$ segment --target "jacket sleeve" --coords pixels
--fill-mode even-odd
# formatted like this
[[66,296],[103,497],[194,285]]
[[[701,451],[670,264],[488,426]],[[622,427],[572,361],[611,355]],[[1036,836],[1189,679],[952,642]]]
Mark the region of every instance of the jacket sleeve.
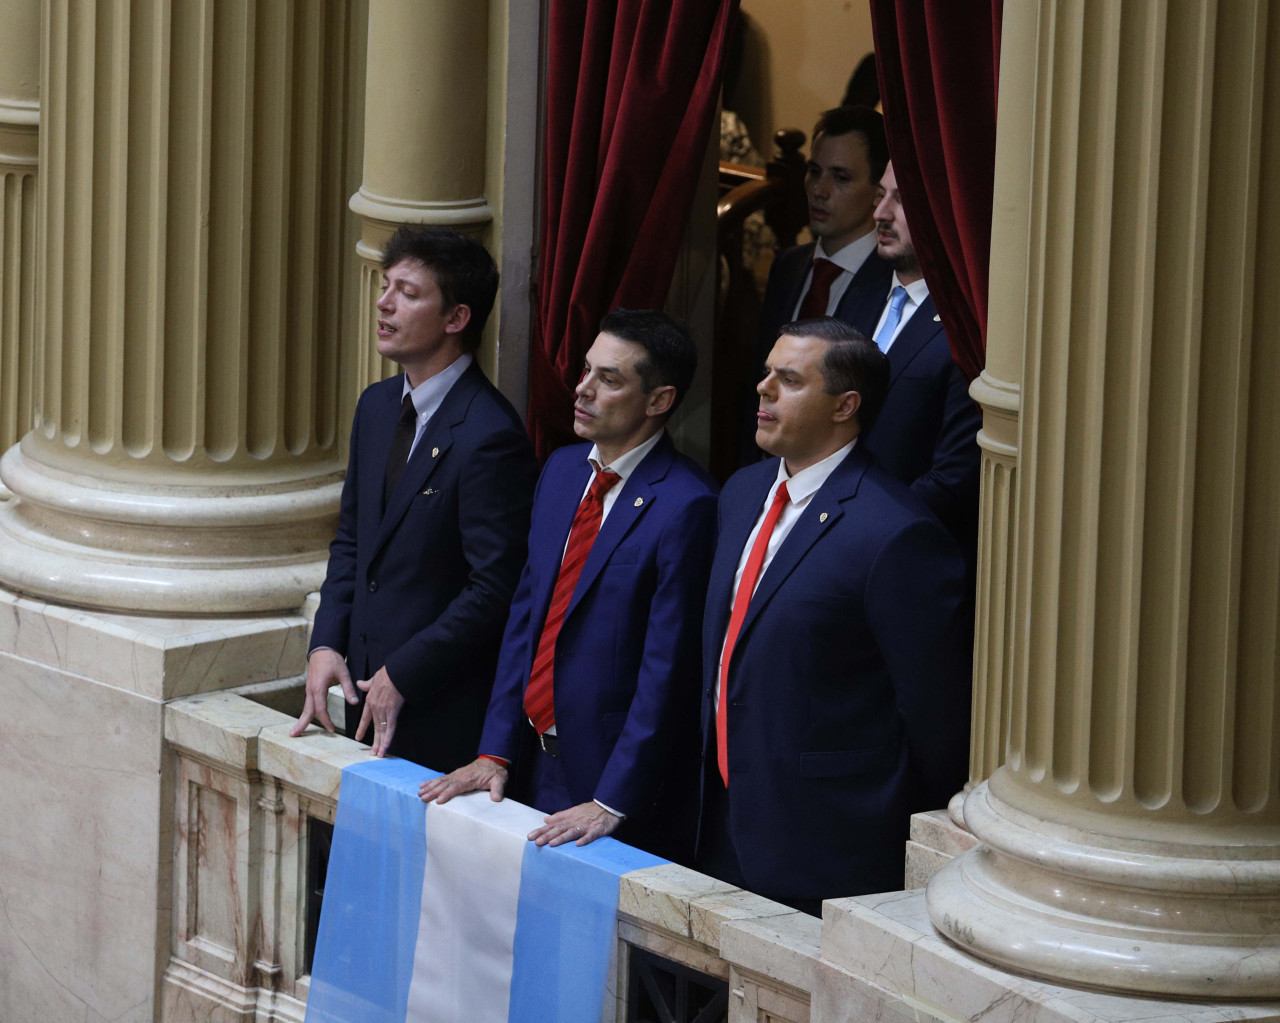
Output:
[[942,417],[930,467],[926,472],[911,483],[911,490],[946,524],[970,519],[978,504],[980,480],[980,451],[976,438],[982,424],[981,413],[968,392],[968,387],[954,362],[948,358],[946,390]]
[[358,431],[362,407],[358,403],[352,426],[349,459],[341,496],[337,532],[330,545],[326,576],[320,592],[320,602],[315,616],[309,650],[319,647],[328,647],[347,657],[357,569],[358,474]]

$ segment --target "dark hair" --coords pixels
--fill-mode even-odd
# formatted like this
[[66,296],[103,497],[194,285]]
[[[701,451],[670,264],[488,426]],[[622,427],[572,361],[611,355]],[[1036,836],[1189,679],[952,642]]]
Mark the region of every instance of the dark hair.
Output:
[[879,182],[889,162],[889,153],[885,133],[883,115],[868,107],[854,106],[842,106],[823,112],[814,128],[813,135],[815,143],[819,135],[835,137],[855,132],[862,136],[867,148],[867,155],[873,183]]
[[828,343],[821,364],[825,393],[835,395],[857,390],[861,399],[856,416],[861,432],[865,433],[871,429],[884,403],[889,385],[890,366],[888,358],[877,345],[854,327],[834,317],[826,316],[795,321],[782,326],[779,335],[818,339]]
[[398,228],[384,247],[381,266],[385,272],[405,260],[417,261],[432,273],[447,309],[466,304],[472,315],[461,336],[463,350],[474,352],[479,346],[481,334],[495,300],[499,278],[497,267],[487,250],[474,239],[450,230],[405,225]]
[[599,331],[643,347],[644,355],[636,366],[644,392],[650,392],[661,386],[675,386],[676,394],[670,412],[678,407],[691,383],[697,367],[697,350],[687,327],[661,311],[616,308],[601,320]]
[[873,108],[879,103],[880,98],[875,56],[873,52],[865,55],[851,74],[841,105],[845,107],[862,106]]

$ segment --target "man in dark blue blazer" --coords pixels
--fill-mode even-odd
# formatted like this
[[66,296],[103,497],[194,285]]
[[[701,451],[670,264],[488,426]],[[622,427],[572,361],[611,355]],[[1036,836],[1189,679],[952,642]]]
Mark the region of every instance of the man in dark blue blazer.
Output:
[[976,440],[982,417],[950,352],[949,343],[922,272],[901,205],[891,162],[881,178],[880,197],[875,210],[878,255],[892,270],[875,322],[870,325],[850,321],[887,353],[892,373],[885,402],[873,429],[866,432],[865,444],[887,470],[908,485],[953,534],[971,569],[976,558],[981,454]]
[[803,317],[833,315],[869,335],[883,307],[893,269],[876,253],[875,209],[878,185],[889,159],[882,115],[866,107],[841,107],[824,112],[815,126],[805,185],[812,242],[780,252],[771,268],[762,304],[760,326],[749,378],[751,385],[745,400],[743,464],[759,460],[755,441],[756,382],[782,325]]
[[970,679],[964,565],[947,531],[905,485],[877,466],[861,442],[862,426],[872,426],[888,385],[888,359],[865,338],[838,319],[824,318],[787,325],[771,353],[759,391],[759,445],[776,458],[745,468],[729,479],[719,501],[719,534],[704,617],[703,792],[697,864],[714,876],[816,914],[823,899],[901,888],[905,843],[910,813],[944,805],[966,778]]
[[536,463],[518,415],[482,373],[473,356],[496,293],[498,273],[492,259],[478,242],[452,232],[402,228],[390,239],[383,257],[384,289],[378,304],[377,351],[402,366],[404,373],[366,388],[356,409],[338,524],[312,633],[304,709],[291,734],[299,735],[313,719],[333,732],[326,705],[329,688],[340,684],[347,702],[347,733],[361,740],[371,731],[373,755],[400,755],[434,769],[449,770],[471,758],[490,691],[496,648],[524,557]]
[[[531,757],[528,802],[550,815],[529,837],[539,844],[587,843],[622,826],[618,837],[667,855],[688,857],[697,784],[697,706],[700,665],[699,631],[714,540],[716,486],[697,465],[677,452],[663,427],[693,379],[697,351],[686,330],[662,313],[618,310],[604,318],[576,390],[575,432],[587,442],[555,451],[543,470],[535,496],[528,554],[503,640],[499,666],[476,761],[449,776],[425,782],[419,791],[426,802],[484,788],[497,800],[508,790],[508,764]],[[604,522],[581,533],[597,476],[609,483],[596,511]]]

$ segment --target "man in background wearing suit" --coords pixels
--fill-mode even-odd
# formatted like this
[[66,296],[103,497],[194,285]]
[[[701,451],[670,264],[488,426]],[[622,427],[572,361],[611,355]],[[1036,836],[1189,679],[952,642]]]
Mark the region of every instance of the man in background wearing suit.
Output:
[[313,719],[334,731],[326,706],[329,688],[340,685],[347,703],[347,733],[360,740],[370,734],[374,756],[397,755],[439,770],[451,770],[472,756],[489,696],[497,645],[524,557],[536,463],[518,415],[486,378],[473,357],[499,284],[496,265],[480,243],[453,232],[403,227],[389,240],[383,259],[383,293],[377,304],[377,350],[405,372],[366,388],[356,407],[338,525],[312,633],[304,708],[290,734],[299,735]]
[[860,437],[873,427],[887,388],[890,362],[871,342],[840,320],[823,318],[788,324],[771,351],[759,392],[758,444],[775,458],[742,469],[727,481],[719,502],[719,534],[704,619],[703,784],[697,862],[702,871],[816,915],[823,899],[901,888],[909,814],[945,805],[966,775],[970,686],[964,564],[950,536],[908,488],[874,463]]
[[588,443],[560,449],[549,460],[537,485],[529,542],[529,555],[512,607],[477,760],[452,774],[421,785],[424,802],[485,788],[496,801],[508,790],[508,764],[532,759],[529,803],[550,815],[529,837],[539,844],[586,843],[620,828],[618,837],[667,856],[688,859],[697,782],[697,705],[700,664],[699,629],[714,542],[715,485],[696,464],[676,451],[664,427],[693,379],[697,351],[685,328],[659,312],[617,310],[604,318],[576,389],[575,432]]
[[[892,269],[877,253],[874,217],[878,183],[889,160],[882,115],[866,107],[840,107],[824,112],[815,127],[805,180],[810,232],[815,240],[780,253],[772,265],[762,305],[760,327],[750,379],[755,382],[782,325],[801,318],[832,315],[869,334],[883,307]],[[746,461],[755,461],[755,390],[749,394],[744,452]]]
[[875,214],[878,255],[893,269],[888,293],[876,321],[864,330],[888,356],[891,370],[888,392],[875,427],[865,436],[866,446],[887,470],[907,484],[953,534],[971,570],[976,557],[980,472],[980,453],[976,438],[982,418],[952,357],[945,332],[923,276],[900,200],[892,164],[883,172]]

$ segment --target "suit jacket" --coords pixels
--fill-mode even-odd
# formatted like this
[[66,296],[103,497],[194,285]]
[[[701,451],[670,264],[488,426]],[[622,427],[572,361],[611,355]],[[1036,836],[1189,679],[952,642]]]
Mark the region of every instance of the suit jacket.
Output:
[[[726,694],[729,824],[740,866],[752,890],[783,899],[819,899],[901,888],[909,814],[944,805],[966,780],[970,682],[964,566],[951,538],[907,488],[877,467],[859,442],[813,497],[760,579],[732,653]],[[704,698],[701,717],[708,770],[713,770],[714,690],[739,558],[776,476],[778,461],[774,459],[741,470],[727,482],[719,502],[719,538],[708,591],[703,638]]]
[[976,556],[980,476],[980,451],[976,439],[982,417],[955,362],[931,296],[912,315],[889,350],[890,386],[880,415],[865,437],[866,446],[889,472],[907,484],[951,532],[971,566]]
[[[567,785],[576,804],[597,798],[638,823],[660,811],[653,805],[664,780],[668,797],[678,799],[683,794],[671,791],[674,769],[690,802],[696,789],[697,748],[696,717],[700,664],[700,625],[714,543],[716,485],[693,461],[679,454],[665,435],[629,476],[605,520],[576,585],[557,641],[554,677],[556,727]],[[531,732],[523,708],[523,698],[572,521],[592,470],[586,458],[591,446],[582,444],[554,451],[538,482],[529,539],[529,555],[512,605],[479,751],[515,760],[523,731]]]
[[[472,759],[490,690],[496,648],[523,561],[536,468],[531,446],[515,411],[474,362],[451,388],[426,427],[383,513],[385,468],[401,405],[402,375],[367,387],[356,408],[339,520],[312,634],[312,646],[328,646],[344,654],[354,679],[367,679],[383,667],[405,700],[390,751],[434,769],[448,771]],[[358,708],[348,708],[348,733],[354,734]]]

